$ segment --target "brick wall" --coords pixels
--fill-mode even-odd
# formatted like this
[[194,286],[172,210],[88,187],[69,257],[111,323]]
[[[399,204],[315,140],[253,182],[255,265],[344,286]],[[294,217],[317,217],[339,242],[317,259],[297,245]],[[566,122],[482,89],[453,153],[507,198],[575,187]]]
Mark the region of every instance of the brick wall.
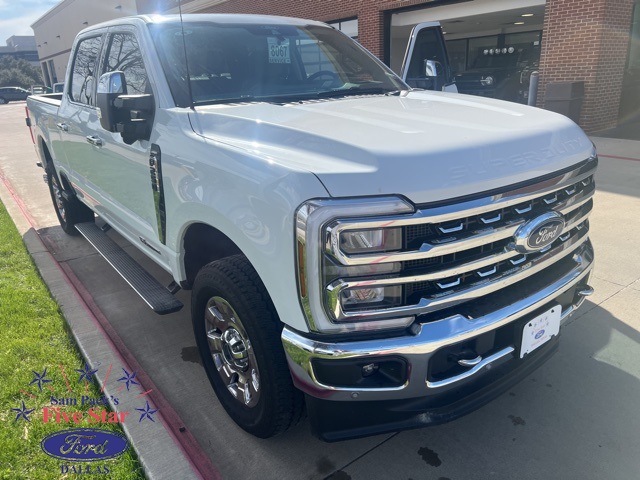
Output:
[[538,105],[543,107],[547,84],[553,82],[585,81],[585,96],[579,123],[588,133],[616,126],[617,122],[624,70],[629,42],[633,0],[547,0],[540,66],[540,88],[538,94]]

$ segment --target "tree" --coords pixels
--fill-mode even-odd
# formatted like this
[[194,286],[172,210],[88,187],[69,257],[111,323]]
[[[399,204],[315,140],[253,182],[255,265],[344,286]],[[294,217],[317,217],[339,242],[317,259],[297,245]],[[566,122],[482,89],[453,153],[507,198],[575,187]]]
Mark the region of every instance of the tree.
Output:
[[33,85],[39,85],[43,84],[42,72],[24,59],[16,59],[10,56],[4,56],[0,58],[0,86],[19,86],[28,89]]

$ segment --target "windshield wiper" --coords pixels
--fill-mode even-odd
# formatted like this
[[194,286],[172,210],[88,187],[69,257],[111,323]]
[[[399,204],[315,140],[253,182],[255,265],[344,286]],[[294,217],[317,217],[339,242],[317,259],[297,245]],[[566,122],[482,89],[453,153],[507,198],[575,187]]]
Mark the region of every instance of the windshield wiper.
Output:
[[316,96],[320,98],[334,98],[343,96],[366,95],[378,95],[382,94],[388,96],[398,96],[401,94],[401,90],[391,90],[387,88],[379,87],[367,87],[354,86],[344,89],[336,89],[317,93]]
[[207,100],[194,101],[193,104],[195,106],[201,106],[221,104],[230,103],[247,103],[258,102],[262,100],[251,95],[244,95],[244,96],[232,98],[222,98]]
[[398,96],[403,92],[400,90],[391,90],[387,88],[379,87],[368,87],[352,86],[348,88],[317,92],[305,92],[258,96],[248,95],[232,98],[223,98],[207,100],[203,100],[194,102],[194,106],[200,106],[235,103],[254,103],[258,102],[271,103],[283,103],[308,100],[316,98],[338,98],[347,96],[364,95],[375,95]]

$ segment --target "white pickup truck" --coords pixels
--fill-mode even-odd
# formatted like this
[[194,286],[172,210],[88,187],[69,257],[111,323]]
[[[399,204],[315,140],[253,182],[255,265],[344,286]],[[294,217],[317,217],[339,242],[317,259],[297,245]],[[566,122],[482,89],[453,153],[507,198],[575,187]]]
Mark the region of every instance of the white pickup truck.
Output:
[[[79,34],[73,47],[63,94],[29,97],[30,126],[62,228],[69,234],[83,233],[157,313],[174,312],[183,305],[172,295],[179,288],[192,290],[191,313],[195,336],[207,375],[222,405],[240,427],[262,438],[281,433],[300,418],[305,404],[314,432],[329,441],[446,422],[479,407],[531,372],[556,350],[561,325],[589,294],[593,252],[588,236],[597,156],[592,144],[579,127],[563,116],[516,104],[455,94],[413,90],[378,60],[341,32],[315,21],[259,16],[194,15],[126,18],[90,27]],[[109,225],[174,277],[171,286],[160,285],[105,235]],[[437,75],[438,66],[427,57],[413,72]],[[414,34],[407,52],[421,51]]]

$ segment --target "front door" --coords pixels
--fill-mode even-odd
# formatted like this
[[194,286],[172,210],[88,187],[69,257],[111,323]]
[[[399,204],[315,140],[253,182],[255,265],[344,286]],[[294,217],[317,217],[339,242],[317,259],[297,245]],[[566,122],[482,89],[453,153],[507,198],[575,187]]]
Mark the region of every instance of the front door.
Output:
[[[104,199],[103,214],[108,222],[117,225],[135,241],[139,241],[156,250],[160,250],[155,202],[151,182],[149,164],[152,144],[146,140],[137,140],[132,143],[125,142],[121,134],[106,131],[99,125],[95,133],[99,144],[100,162],[88,176],[88,180],[97,187]],[[100,74],[118,71],[123,72],[125,79],[125,95],[149,94],[153,93],[139,44],[134,30],[119,26],[118,29],[110,32],[102,62]]]

